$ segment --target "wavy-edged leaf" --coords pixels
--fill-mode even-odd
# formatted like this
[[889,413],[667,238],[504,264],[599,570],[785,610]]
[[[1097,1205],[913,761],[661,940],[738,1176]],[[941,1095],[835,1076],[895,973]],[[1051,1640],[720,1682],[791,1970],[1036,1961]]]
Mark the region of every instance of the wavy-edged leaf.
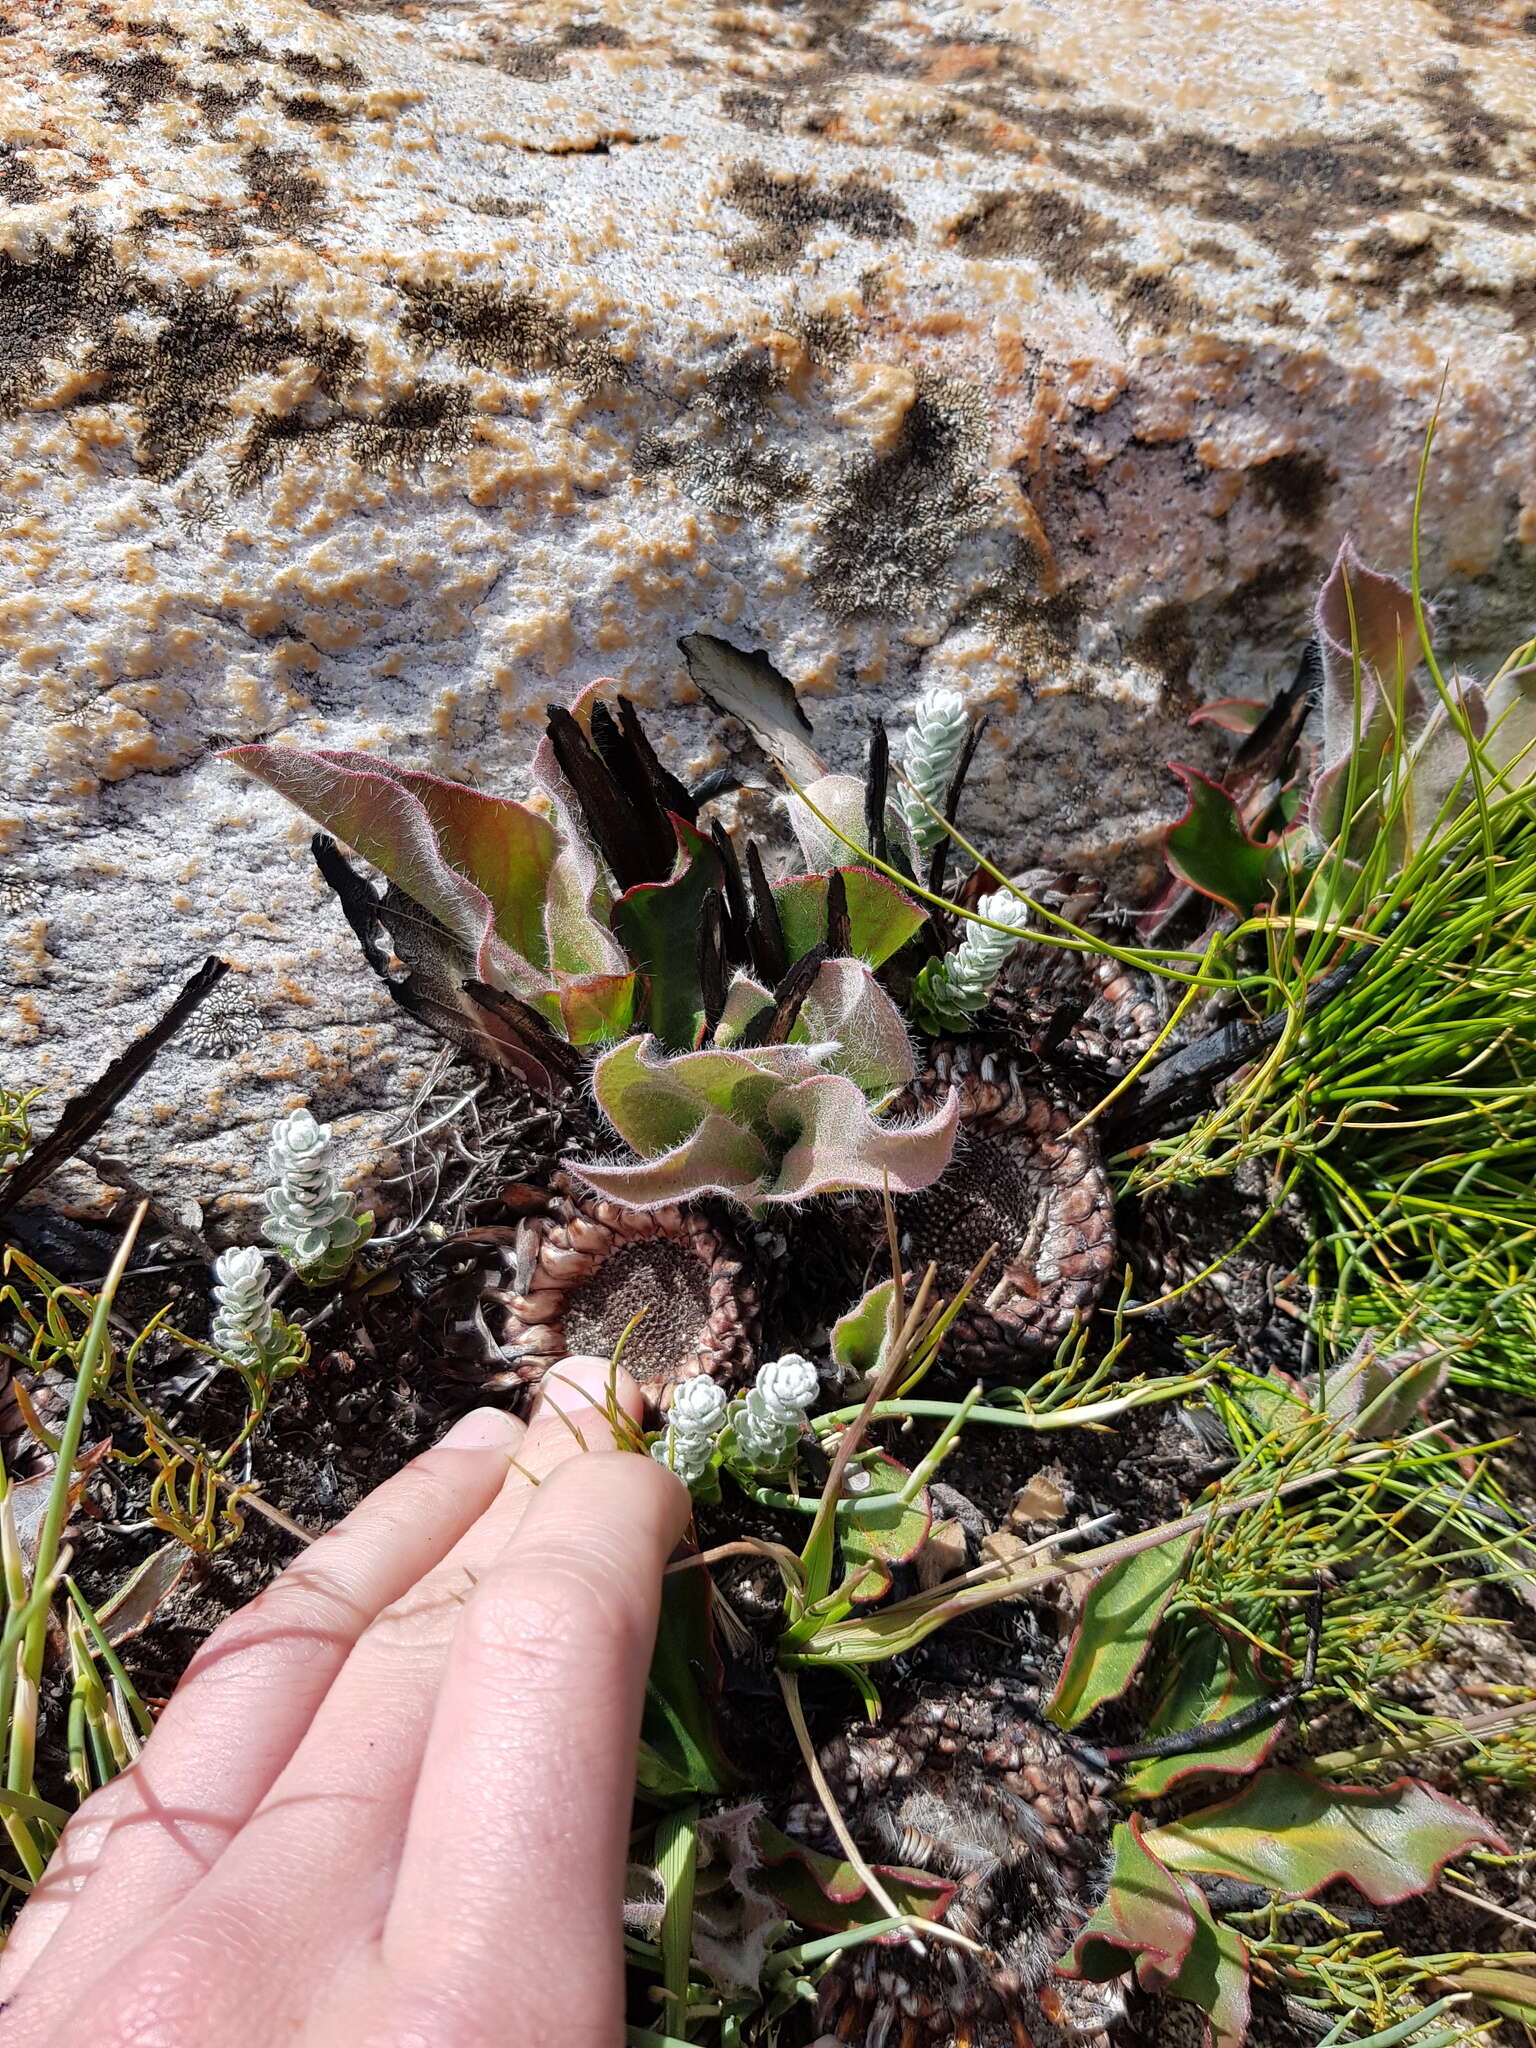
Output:
[[1215,1920],[1198,1886],[1188,1882],[1184,1893],[1195,1922],[1195,1937],[1179,1971],[1161,1986],[1165,1995],[1193,2003],[1205,2013],[1209,2022],[1209,2048],[1241,2048],[1247,2039],[1251,2008],[1249,1958],[1245,1942],[1235,1930]]
[[749,1129],[719,1114],[708,1115],[685,1142],[651,1160],[636,1164],[567,1160],[568,1169],[600,1193],[627,1206],[647,1211],[712,1193],[750,1205],[759,1199],[770,1165],[766,1149]]
[[249,745],[225,750],[223,757],[268,785],[367,860],[466,949],[478,979],[511,988],[526,997],[537,987],[539,978],[532,962],[519,955],[497,936],[494,905],[484,889],[448,862],[427,808],[387,762],[344,751]]
[[612,1043],[634,1030],[639,984],[636,972],[619,975],[559,976],[558,1003],[565,1035],[573,1046]]
[[1189,1559],[1196,1537],[1192,1533],[1135,1554],[1103,1572],[1090,1589],[1058,1683],[1045,1713],[1060,1728],[1073,1728],[1098,1706],[1121,1695],[1139,1670],[1163,1614]]
[[1171,1870],[1209,1872],[1295,1896],[1310,1896],[1337,1880],[1346,1879],[1374,1903],[1387,1906],[1430,1889],[1445,1864],[1478,1844],[1504,1852],[1505,1841],[1482,1816],[1409,1777],[1378,1789],[1333,1785],[1291,1768],[1272,1768],[1265,1771],[1234,1798],[1149,1831],[1144,1843]]
[[1228,907],[1247,915],[1270,893],[1268,875],[1269,848],[1250,837],[1237,802],[1230,792],[1198,771],[1178,763],[1167,764],[1183,786],[1187,799],[1186,814],[1165,832],[1164,847],[1167,864],[1181,881]]
[[[909,1504],[890,1498],[866,1508],[856,1495],[850,1510],[837,1518],[837,1532],[849,1594],[855,1605],[862,1605],[883,1597],[892,1584],[891,1566],[911,1560],[927,1541],[932,1528],[931,1506],[926,1488]],[[870,1476],[872,1494],[896,1496],[910,1477],[908,1469],[883,1451],[861,1459],[859,1469]]]
[[1105,1896],[1082,1929],[1061,1972],[1093,1982],[1106,1982],[1132,1969],[1143,1988],[1156,1988],[1175,1979],[1192,1951],[1197,1927],[1186,1887],[1147,1846],[1139,1817],[1117,1824],[1112,1835],[1112,1867]]
[[801,1005],[791,1041],[837,1046],[838,1052],[824,1063],[855,1082],[874,1107],[881,1106],[913,1081],[915,1065],[907,1027],[896,1006],[860,960],[827,960],[819,969]]
[[810,782],[823,773],[826,766],[811,743],[813,728],[789,680],[774,667],[765,650],[744,650],[713,634],[696,632],[678,640],[693,683],[718,712],[739,719],[758,745],[798,783]]
[[669,821],[676,834],[678,857],[673,874],[667,879],[631,887],[612,908],[611,927],[646,979],[645,1019],[651,1031],[674,1050],[693,1046],[704,1021],[699,966],[699,928],[705,900],[721,888],[721,863],[711,843],[686,821],[673,815]]
[[[840,1933],[887,1918],[886,1908],[872,1897],[852,1864],[814,1851],[764,1820],[756,1824],[763,1883],[787,1915],[812,1932]],[[940,1920],[955,1897],[954,1882],[920,1870],[898,1866],[871,1865],[900,1911],[929,1920]]]
[[[847,952],[876,969],[903,947],[926,922],[926,912],[898,886],[873,869],[855,866],[834,869],[843,877],[847,903],[849,932]],[[772,886],[790,960],[797,960],[828,939],[827,898],[830,876],[822,873],[789,877]]]
[[[1204,1624],[1187,1641],[1167,1648],[1169,1671],[1147,1719],[1147,1736],[1183,1735],[1252,1707],[1270,1696],[1273,1690],[1258,1667],[1255,1652],[1247,1639]],[[1213,1772],[1247,1774],[1264,1762],[1279,1739],[1284,1719],[1278,1715],[1266,1723],[1189,1754],[1143,1760],[1127,1771],[1126,1788],[1140,1799],[1154,1799],[1192,1776]]]
[[800,1201],[818,1193],[863,1189],[877,1192],[888,1185],[892,1194],[914,1193],[936,1181],[951,1161],[959,1123],[959,1099],[954,1090],[927,1116],[902,1124],[876,1122],[856,1082],[828,1073],[800,1083],[775,1098],[771,1111],[782,1134],[796,1132],[765,1199],[772,1201]]

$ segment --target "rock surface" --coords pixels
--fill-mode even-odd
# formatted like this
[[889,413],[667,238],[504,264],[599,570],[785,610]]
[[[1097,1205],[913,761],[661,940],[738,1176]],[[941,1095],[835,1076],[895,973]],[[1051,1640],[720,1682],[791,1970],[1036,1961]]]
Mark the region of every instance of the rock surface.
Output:
[[0,902],[15,991],[0,1021],[3,1078],[64,1092],[88,1078],[210,949],[236,963],[238,985],[120,1110],[104,1141],[154,1184],[223,1204],[244,1198],[270,1118],[306,1099],[369,1159],[432,1049],[389,1011],[308,864],[303,823],[211,757],[219,744],[271,734],[372,749],[497,788],[515,788],[548,700],[606,673],[655,710],[678,763],[707,767],[734,741],[695,703],[673,640],[700,626],[770,650],[797,683],[837,764],[852,765],[866,715],[949,680],[996,713],[971,820],[1009,854],[1147,865],[1192,704],[1288,673],[1322,564],[1341,533],[1401,569],[1422,434],[1447,376],[1426,528],[1426,570],[1463,659],[1500,653],[1530,624],[1536,520],[1536,14],[1520,0],[1185,0],[927,5],[911,0],[369,6],[272,0],[241,30],[215,0],[0,0],[0,437],[8,477],[0,575],[4,742]]

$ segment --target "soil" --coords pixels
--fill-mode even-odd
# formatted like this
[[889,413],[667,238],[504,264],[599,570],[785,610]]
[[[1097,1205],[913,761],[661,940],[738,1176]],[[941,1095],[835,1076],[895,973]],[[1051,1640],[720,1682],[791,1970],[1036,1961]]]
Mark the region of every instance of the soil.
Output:
[[[503,1189],[546,1180],[583,1112],[577,1103],[537,1107],[497,1080],[450,1127],[458,1145],[410,1160],[395,1227],[404,1240],[374,1255],[375,1283],[352,1293],[285,1297],[285,1311],[314,1321],[312,1363],[279,1389],[254,1445],[248,1475],[264,1503],[312,1534],[330,1526],[478,1397],[474,1360],[444,1358],[437,1290],[452,1267],[452,1232],[508,1216]],[[1204,1414],[1173,1403],[1121,1415],[1110,1428],[1049,1434],[974,1427],[945,1466],[934,1506],[963,1530],[971,1558],[988,1530],[1010,1529],[1030,1541],[1062,1522],[1104,1518],[1107,1539],[1177,1516],[1231,1459],[1227,1441]],[[1215,1340],[1254,1369],[1306,1374],[1303,1307],[1293,1279],[1305,1242],[1305,1218],[1289,1211],[1233,1257],[1222,1274],[1139,1319],[1119,1372],[1167,1376],[1190,1369],[1183,1338]],[[720,1565],[716,1585],[740,1626],[722,1633],[721,1731],[753,1794],[781,1814],[801,1766],[770,1665],[779,1609],[777,1576],[752,1559]],[[145,1699],[163,1701],[201,1640],[298,1553],[302,1540],[250,1500],[236,1541],[191,1564],[176,1589],[123,1654]],[[935,1682],[974,1684],[1001,1673],[1048,1696],[1076,1616],[1065,1596],[990,1608],[880,1669],[881,1693],[894,1700]],[[1208,1183],[1119,1218],[1142,1301],[1206,1264],[1251,1230],[1266,1206],[1263,1185]],[[833,1208],[798,1226],[805,1257],[779,1266],[794,1279],[769,1298],[763,1352],[813,1343],[850,1298],[847,1284],[867,1245],[867,1222]],[[1509,1685],[1536,1685],[1536,1609],[1512,1590],[1478,1583],[1465,1599],[1481,1630],[1402,1686],[1404,1699],[1467,1711],[1466,1663]],[[150,1468],[108,1460],[98,1467],[74,1520],[75,1576],[98,1604],[166,1539],[146,1517]],[[183,1435],[214,1445],[229,1441],[243,1421],[243,1389],[231,1373],[208,1380],[197,1357],[168,1335],[154,1337],[138,1363],[139,1395]],[[1443,1893],[1380,1913],[1350,1894],[1338,1902],[1353,1926],[1376,1926],[1411,1953],[1527,1946],[1527,1927]],[[168,1297],[189,1336],[206,1328],[205,1273],[172,1239],[147,1244],[117,1303],[122,1328],[137,1329]],[[1518,1849],[1532,1847],[1529,1790],[1469,1780],[1451,1764],[1414,1767],[1487,1813]],[[801,1545],[805,1521],[732,1497],[698,1514],[698,1538],[705,1547],[750,1533]],[[1251,2040],[1257,2048],[1301,2048],[1318,2040],[1328,2023],[1258,1987]],[[1536,1492],[1536,1418],[1465,1416],[1468,1434],[1515,1428],[1520,1434],[1506,1473],[1516,1513],[1529,1515]],[[1198,2025],[1168,2003],[1137,2000],[1116,2039],[1125,2048],[1198,2040]],[[804,1701],[817,1742],[833,1737],[857,1710],[841,1677],[807,1676]],[[66,1803],[63,1690],[55,1671],[44,1719],[39,1790]],[[1482,1894],[1507,1913],[1534,1915],[1527,1877],[1513,1868],[1478,1872]],[[134,1418],[97,1403],[87,1441],[110,1435],[114,1452],[135,1453],[143,1440]],[[1337,1711],[1309,1730],[1308,1749],[1342,1747],[1377,1731]],[[1094,1742],[1135,1739],[1135,1709],[1126,1706],[1090,1724]],[[928,1445],[932,1427],[884,1432],[892,1453],[910,1465]],[[91,1247],[58,1226],[57,1244],[89,1269]],[[1014,1513],[1018,1494],[1036,1479],[1035,1519]],[[913,1566],[897,1567],[895,1597],[917,1590]],[[464,1093],[462,1072],[443,1076],[441,1100]],[[28,1239],[49,1242],[43,1218],[32,1216]],[[40,1403],[58,1394],[21,1377]]]

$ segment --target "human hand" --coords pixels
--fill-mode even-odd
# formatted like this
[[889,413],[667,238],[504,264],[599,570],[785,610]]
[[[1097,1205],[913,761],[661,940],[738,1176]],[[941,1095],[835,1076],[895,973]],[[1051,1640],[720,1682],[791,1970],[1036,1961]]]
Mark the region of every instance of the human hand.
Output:
[[[686,1491],[652,1459],[609,1449],[605,1361],[573,1358],[556,1367],[530,1424],[481,1408],[370,1496],[201,1646],[138,1762],[87,1801],[67,1829],[0,1959],[0,2036],[9,2047],[178,2048],[220,2039],[337,2048],[611,2048],[622,2039],[621,1891],[643,1691],[656,1625],[662,1570],[689,1514]],[[638,1391],[619,1374],[620,1402],[638,1418]]]

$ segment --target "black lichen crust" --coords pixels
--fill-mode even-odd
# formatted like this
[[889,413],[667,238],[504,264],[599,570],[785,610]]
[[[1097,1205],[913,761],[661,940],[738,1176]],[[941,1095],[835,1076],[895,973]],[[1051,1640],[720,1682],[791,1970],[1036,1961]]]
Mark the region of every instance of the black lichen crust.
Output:
[[[862,1851],[873,1861],[923,1869],[957,1886],[943,1923],[980,1944],[982,1952],[932,1940],[918,1953],[908,1944],[875,1943],[851,1950],[821,1982],[821,2026],[857,2048],[1059,2048],[1103,2040],[1123,2008],[1119,1990],[1062,1979],[1055,1971],[1103,1889],[1107,1839],[1114,1821],[1107,1778],[1033,1713],[1010,1682],[997,1679],[971,1687],[937,1686],[880,1724],[860,1723],[825,1746],[818,1757],[834,1799]],[[785,1816],[786,1832],[818,1849],[837,1854],[837,1842],[822,1806],[805,1786]]]

